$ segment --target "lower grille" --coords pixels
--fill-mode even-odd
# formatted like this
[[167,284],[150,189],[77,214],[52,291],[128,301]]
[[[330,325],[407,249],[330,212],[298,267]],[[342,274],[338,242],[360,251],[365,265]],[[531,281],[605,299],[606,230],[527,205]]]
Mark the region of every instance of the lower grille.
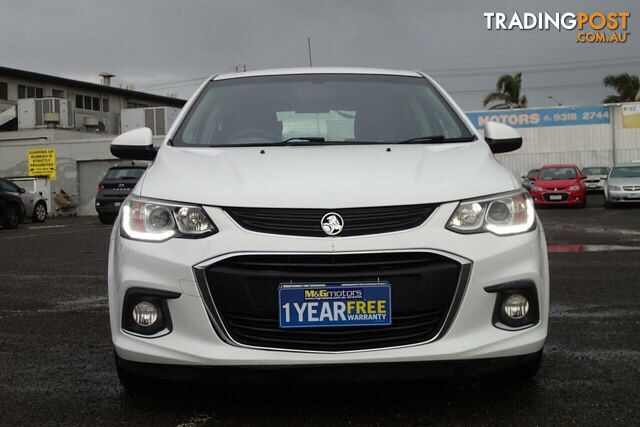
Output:
[[[218,331],[226,339],[238,344],[259,347],[315,351],[343,351],[390,347],[430,341],[445,329],[457,307],[466,279],[462,280],[464,265],[450,258],[433,253],[412,252],[400,253],[313,255],[242,255],[229,258],[200,269],[196,268],[196,276]],[[285,329],[279,328],[278,285],[287,282],[352,282],[385,280],[391,284],[392,306],[392,326]]]
[[240,226],[248,230],[273,234],[318,237],[327,237],[321,226],[321,221],[324,215],[330,212],[338,213],[344,219],[344,227],[339,237],[376,234],[404,230],[417,227],[427,219],[438,205],[408,205],[406,206],[397,206],[333,209],[300,209],[278,208],[249,208],[229,207],[224,209]]

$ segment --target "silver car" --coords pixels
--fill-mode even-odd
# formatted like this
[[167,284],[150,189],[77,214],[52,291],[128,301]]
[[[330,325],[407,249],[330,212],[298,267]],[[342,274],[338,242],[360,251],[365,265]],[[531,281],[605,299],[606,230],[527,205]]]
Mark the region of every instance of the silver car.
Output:
[[15,195],[21,198],[25,207],[26,213],[26,217],[30,217],[33,222],[44,222],[48,216],[46,201],[41,193],[28,192],[23,188],[8,180],[0,178],[0,187],[7,193]]
[[609,167],[587,167],[582,169],[583,174],[587,176],[587,177],[584,181],[587,191],[603,191],[604,189],[608,174],[609,174]]
[[630,164],[616,165],[609,174],[605,188],[605,207],[612,207],[617,204],[626,203],[640,203],[640,163],[634,163]]

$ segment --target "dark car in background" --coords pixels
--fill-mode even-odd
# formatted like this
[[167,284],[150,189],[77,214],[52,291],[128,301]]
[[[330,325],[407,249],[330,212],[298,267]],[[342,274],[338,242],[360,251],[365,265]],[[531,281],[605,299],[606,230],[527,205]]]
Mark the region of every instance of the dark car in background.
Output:
[[25,208],[21,198],[4,190],[1,186],[0,188],[0,225],[6,229],[15,229],[24,218],[26,214]]
[[533,169],[528,172],[526,176],[522,176],[522,181],[521,183],[524,188],[530,191],[533,183],[537,178],[539,176],[540,170],[541,169]]
[[0,189],[21,199],[24,205],[26,217],[30,217],[33,222],[44,222],[47,218],[48,213],[46,201],[42,192],[32,191],[28,191],[11,181],[7,179],[0,178]]
[[136,163],[130,163],[126,164],[119,164],[109,169],[98,186],[98,192],[96,196],[95,206],[101,223],[106,224],[113,224],[117,216],[122,203],[129,194],[145,171],[148,165]]

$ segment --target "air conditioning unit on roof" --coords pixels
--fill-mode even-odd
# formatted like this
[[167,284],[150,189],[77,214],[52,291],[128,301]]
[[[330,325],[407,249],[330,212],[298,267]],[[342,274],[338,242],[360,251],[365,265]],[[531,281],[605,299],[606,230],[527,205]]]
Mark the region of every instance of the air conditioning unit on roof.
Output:
[[147,127],[151,129],[154,136],[166,135],[170,127],[181,109],[170,107],[150,107],[146,108],[126,109],[121,111],[121,132],[125,132],[134,129],[143,127]]
[[52,123],[47,123],[46,117],[52,117],[50,113],[57,113],[59,117],[59,121],[55,126],[61,128],[74,128],[74,116],[72,104],[68,100],[59,98],[28,98],[18,100],[17,108],[18,122],[18,129],[25,129],[44,128]]

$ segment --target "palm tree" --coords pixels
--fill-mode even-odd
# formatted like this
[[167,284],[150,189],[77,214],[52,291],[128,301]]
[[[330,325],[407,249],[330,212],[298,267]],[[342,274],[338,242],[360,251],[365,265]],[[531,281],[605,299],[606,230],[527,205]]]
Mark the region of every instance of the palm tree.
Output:
[[635,102],[640,91],[640,78],[636,75],[631,75],[626,73],[615,75],[607,75],[603,80],[603,84],[607,87],[613,87],[619,94],[607,96],[603,101],[603,103]]
[[496,86],[496,91],[488,93],[482,102],[485,107],[490,103],[496,101],[503,101],[503,104],[494,105],[493,108],[506,106],[508,108],[526,108],[527,104],[527,100],[526,96],[520,96],[520,93],[522,85],[522,73],[517,73],[513,75],[507,74],[502,75],[498,80]]

